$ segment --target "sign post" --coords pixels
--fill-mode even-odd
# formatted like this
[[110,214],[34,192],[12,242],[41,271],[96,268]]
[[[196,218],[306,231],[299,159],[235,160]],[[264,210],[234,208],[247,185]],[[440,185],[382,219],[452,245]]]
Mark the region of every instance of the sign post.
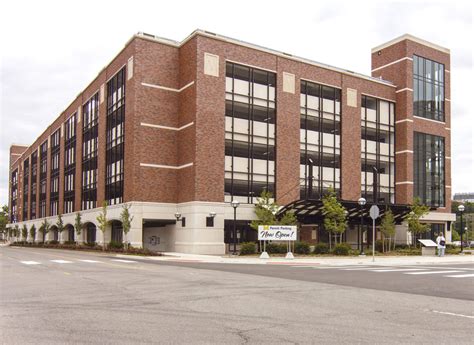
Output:
[[290,247],[290,241],[296,241],[297,230],[297,226],[292,226],[274,225],[276,226],[268,225],[259,225],[258,230],[258,240],[262,240],[264,244],[264,250],[259,258],[264,259],[270,258],[266,250],[266,241],[270,240],[277,241],[287,241],[288,245],[288,251],[286,257],[288,259],[293,259],[294,257],[291,251]]
[[373,231],[372,256],[372,260],[374,263],[375,259],[375,221],[379,216],[379,209],[376,205],[372,205],[370,209],[370,217],[372,218],[373,222]]

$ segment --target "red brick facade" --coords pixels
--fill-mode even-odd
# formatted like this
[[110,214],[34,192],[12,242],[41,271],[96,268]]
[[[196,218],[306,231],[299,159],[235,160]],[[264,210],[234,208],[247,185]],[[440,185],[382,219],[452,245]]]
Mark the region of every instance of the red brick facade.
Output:
[[[101,205],[105,197],[105,174],[107,81],[124,66],[131,67],[128,62],[133,58],[132,77],[126,79],[124,183],[124,202],[135,201],[174,203],[193,201],[224,202],[225,96],[225,64],[229,61],[273,71],[277,74],[276,173],[276,198],[281,205],[299,199],[300,121],[300,79],[340,88],[342,92],[341,149],[341,197],[346,200],[358,200],[361,192],[361,117],[361,95],[367,95],[396,102],[396,121],[409,119],[396,124],[396,151],[413,151],[413,130],[446,137],[446,156],[450,157],[450,119],[450,107],[447,101],[445,123],[437,123],[413,117],[412,93],[408,89],[412,88],[412,62],[408,59],[415,53],[443,63],[449,71],[449,54],[407,39],[399,41],[372,54],[373,77],[380,77],[392,83],[322,65],[203,32],[197,31],[181,44],[142,35],[134,36],[114,59],[28,148],[15,146],[11,147],[10,172],[19,167],[21,177],[23,162],[56,130],[61,127],[68,117],[78,112],[76,146],[75,212],[81,208],[82,170],[82,105],[92,96],[104,88],[103,101],[99,105],[99,119],[97,205]],[[413,156],[408,152],[396,154],[396,182],[413,181]],[[398,184],[396,188],[396,203],[410,203],[413,195],[413,184]],[[64,137],[61,137],[59,213],[63,213],[64,195]],[[218,76],[204,74],[204,53],[218,56]],[[295,93],[283,92],[283,72],[295,75]],[[347,105],[348,89],[357,90],[357,107]],[[48,164],[46,215],[50,214],[49,208],[50,154]],[[18,220],[22,221],[23,194],[18,192]],[[451,166],[446,160],[446,186],[451,184]],[[450,99],[450,80],[446,73],[446,98]],[[446,211],[450,209],[450,190],[446,191]],[[401,58],[400,62],[378,69]],[[37,215],[39,204],[39,190],[37,196]],[[40,165],[38,161],[38,187]],[[21,178],[18,184],[21,190]]]

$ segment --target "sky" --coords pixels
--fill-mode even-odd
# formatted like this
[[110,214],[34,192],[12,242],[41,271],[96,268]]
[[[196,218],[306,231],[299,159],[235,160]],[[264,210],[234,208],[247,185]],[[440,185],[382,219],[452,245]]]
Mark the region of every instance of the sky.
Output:
[[473,96],[473,8],[469,1],[297,1],[250,1],[246,0],[232,1],[147,1],[133,0],[95,1],[84,0],[77,2],[44,0],[40,1],[17,1],[2,1],[0,8],[0,205],[8,203],[8,150],[12,143],[30,145],[109,62],[135,33],[144,32],[171,39],[181,41],[198,28],[364,74],[370,75],[370,60],[371,48],[407,33],[451,49],[452,177],[452,193],[474,191],[474,115],[469,106]]

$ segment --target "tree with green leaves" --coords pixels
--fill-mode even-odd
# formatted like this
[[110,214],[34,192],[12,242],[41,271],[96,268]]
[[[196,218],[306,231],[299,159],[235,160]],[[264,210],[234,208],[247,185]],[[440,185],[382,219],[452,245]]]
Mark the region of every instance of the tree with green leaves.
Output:
[[107,203],[108,202],[104,201],[102,206],[102,210],[100,214],[96,217],[98,223],[98,227],[101,231],[103,235],[103,249],[105,252],[105,233],[107,229],[109,222],[107,218]]
[[26,225],[27,224],[24,224],[21,231],[22,233],[23,240],[26,242],[27,241],[28,233],[28,229]]
[[[380,229],[384,236],[385,237],[387,237],[389,240],[388,250],[390,251],[392,243],[392,238],[393,240],[393,245],[395,245],[395,236],[396,230],[394,216],[391,210],[387,209],[384,214],[382,218]],[[383,251],[385,251],[385,239],[383,241]]]
[[134,217],[130,215],[129,211],[131,206],[129,205],[123,205],[122,210],[120,217],[122,224],[123,231],[125,236],[124,237],[124,242],[126,246],[128,250],[128,246],[127,235],[131,228],[131,224],[133,220]]
[[408,224],[408,230],[412,235],[413,241],[416,247],[416,238],[420,235],[427,232],[430,229],[429,224],[425,224],[420,221],[421,218],[429,212],[429,207],[422,204],[418,197],[414,199],[413,205],[410,206],[410,212],[405,218]]
[[18,241],[18,237],[20,236],[20,229],[18,225],[16,224],[14,227],[14,236],[16,241]]
[[279,208],[273,199],[272,193],[266,190],[263,190],[259,198],[257,198],[257,203],[255,207],[255,212],[257,219],[252,221],[250,227],[258,231],[258,225],[276,225],[277,223],[276,216],[275,216]]
[[29,234],[30,232],[30,238],[31,238],[33,243],[35,242],[36,232],[36,228],[34,224],[30,227]]
[[336,236],[335,241],[337,244],[337,236],[339,236],[339,243],[342,243],[342,234],[346,231],[347,227],[346,210],[343,206],[337,199],[336,194],[332,188],[323,196],[323,204],[322,211],[324,218],[324,225],[325,229],[329,232],[330,248],[332,250],[332,243],[331,239],[333,232]]
[[0,210],[0,233],[5,235],[6,236],[8,231],[7,226],[7,225],[9,222],[8,217],[9,219],[9,214],[8,207],[7,205],[3,205]]
[[61,244],[62,237],[62,233],[64,230],[65,229],[63,219],[61,214],[58,214],[57,219],[56,225],[58,233],[59,233],[59,241]]
[[50,224],[46,218],[45,218],[43,222],[41,224],[40,230],[42,234],[43,242],[44,244],[46,241],[46,235],[49,233],[51,224]]
[[77,212],[75,218],[74,228],[76,233],[78,237],[80,236],[83,229],[84,224],[82,222],[81,212]]

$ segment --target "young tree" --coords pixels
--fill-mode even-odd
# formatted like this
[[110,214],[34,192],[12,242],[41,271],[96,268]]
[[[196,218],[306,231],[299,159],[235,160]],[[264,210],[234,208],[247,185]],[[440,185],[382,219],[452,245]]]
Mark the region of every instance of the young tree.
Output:
[[22,236],[25,242],[27,241],[28,233],[28,229],[25,223],[22,228]]
[[14,228],[14,236],[16,239],[14,240],[18,241],[18,237],[20,236],[20,229],[18,225],[15,225]]
[[[340,243],[342,243],[342,235],[346,230],[347,226],[346,211],[342,204],[337,200],[336,195],[333,189],[330,189],[328,193],[323,197],[323,205],[322,212],[324,216],[324,225],[325,229],[329,232],[330,238],[330,250],[332,246],[331,239],[332,233],[339,235]],[[337,243],[337,237],[336,240]]]
[[294,212],[295,211],[290,210],[286,212],[285,212],[281,218],[278,222],[278,224],[283,225],[296,225],[297,223],[297,218]]
[[107,219],[107,203],[108,202],[104,201],[102,207],[102,212],[96,218],[98,222],[98,226],[101,231],[103,235],[103,249],[105,252],[105,232],[109,223],[109,222]]
[[416,247],[416,237],[428,231],[430,225],[421,223],[420,219],[429,212],[429,207],[425,205],[421,204],[420,198],[415,198],[413,203],[410,207],[411,211],[405,218],[408,224],[408,231],[411,233]]
[[[391,210],[389,208],[384,214],[384,215],[381,222],[381,230],[384,236],[389,238],[389,244],[388,249],[390,252],[392,242],[392,238],[394,239],[396,230],[395,225],[394,216]],[[385,241],[383,241],[383,250],[385,245]],[[394,246],[395,244],[395,239],[393,242]]]
[[34,224],[30,227],[30,238],[31,238],[33,243],[35,242],[36,230],[36,228]]
[[272,193],[265,190],[263,190],[259,198],[257,198],[257,203],[255,209],[255,213],[258,219],[251,221],[251,226],[254,230],[258,230],[258,225],[273,225],[277,224],[277,221],[275,215],[279,208],[277,204],[272,200]]
[[1,208],[0,213],[0,233],[4,234],[4,236],[7,235],[8,232],[7,225],[9,223],[8,218],[9,216],[8,207],[7,205],[3,205]]
[[75,221],[74,228],[76,232],[77,236],[80,236],[83,228],[83,225],[81,216],[80,212],[77,212],[75,217]]
[[130,205],[125,205],[122,207],[122,211],[120,216],[122,224],[123,231],[125,236],[124,237],[124,242],[126,246],[128,250],[128,246],[127,235],[131,228],[131,221],[132,223],[134,217],[130,215],[129,208],[130,210]]
[[65,229],[63,219],[61,214],[58,214],[57,223],[56,221],[57,230],[59,234],[59,241],[61,244],[62,237],[62,233],[64,230]]
[[46,218],[45,218],[42,224],[41,223],[40,231],[42,232],[43,242],[44,243],[45,243],[46,237],[47,234],[49,233],[51,224],[50,224]]

